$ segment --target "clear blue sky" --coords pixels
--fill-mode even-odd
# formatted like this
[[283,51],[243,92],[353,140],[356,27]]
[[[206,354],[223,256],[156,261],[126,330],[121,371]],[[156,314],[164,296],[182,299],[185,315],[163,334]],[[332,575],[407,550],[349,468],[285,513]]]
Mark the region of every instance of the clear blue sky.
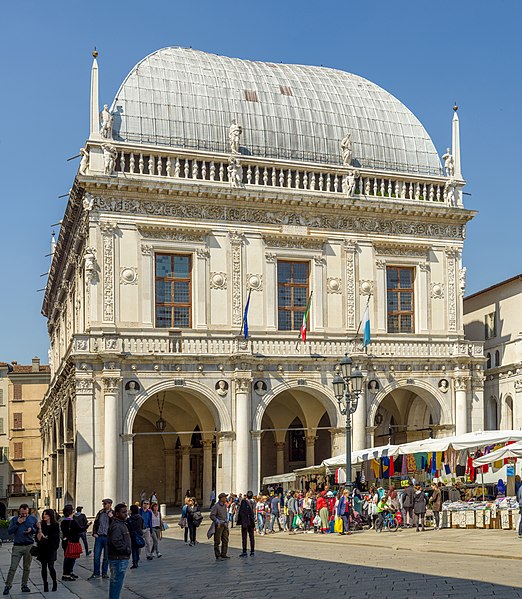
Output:
[[522,87],[521,43],[522,3],[518,0],[505,0],[500,3],[470,0],[449,3],[393,0],[352,1],[266,0],[259,2],[181,2],[176,0],[88,2],[34,1],[3,3],[0,45],[4,83],[1,87],[0,168],[0,251],[0,361],[28,362],[34,354],[47,361],[46,323],[40,313],[43,294],[35,291],[45,285],[48,257],[51,225],[61,220],[66,200],[57,198],[70,189],[79,161],[66,162],[84,143],[88,133],[88,108],[91,49],[96,45],[100,53],[100,103],[110,103],[124,77],[140,59],[159,48],[175,44],[240,58],[330,66],[356,73],[384,87],[408,106],[424,124],[441,154],[450,143],[453,100],[460,106],[463,175],[468,180],[466,206],[480,212],[468,227],[464,261],[468,269],[468,294],[521,272],[522,211],[521,189],[522,153],[521,99]]

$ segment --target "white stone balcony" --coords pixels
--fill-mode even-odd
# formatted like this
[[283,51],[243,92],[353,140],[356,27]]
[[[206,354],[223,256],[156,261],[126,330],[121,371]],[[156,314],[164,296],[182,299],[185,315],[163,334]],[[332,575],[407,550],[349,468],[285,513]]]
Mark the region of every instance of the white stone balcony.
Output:
[[[386,201],[424,203],[453,206],[462,206],[460,187],[463,181],[453,182],[444,177],[426,176],[377,171],[333,165],[297,163],[281,160],[269,160],[243,155],[232,155],[237,164],[233,166],[228,155],[220,153],[211,153],[192,150],[170,150],[163,148],[141,146],[135,148],[126,143],[111,142],[115,154],[114,171],[110,174],[104,173],[101,146],[91,141],[88,145],[90,155],[89,168],[85,175],[105,175],[117,180],[118,184],[127,181],[149,180],[187,182],[199,181],[227,188],[234,187],[297,191],[304,194],[313,193],[330,194],[359,199],[376,199]],[[355,178],[350,185],[348,171],[355,174]]]
[[[73,353],[77,355],[85,354],[102,353],[147,356],[168,356],[172,355],[202,357],[230,357],[236,355],[280,358],[339,357],[348,352],[353,353],[363,351],[361,345],[343,339],[333,340],[314,339],[311,335],[305,344],[297,340],[297,334],[291,337],[271,336],[252,336],[247,342],[242,338],[228,336],[218,337],[172,334],[167,331],[151,334],[90,335],[75,335]],[[483,344],[479,342],[418,341],[409,339],[405,340],[375,341],[368,346],[368,355],[374,358],[450,358],[463,357],[478,358],[483,357]]]

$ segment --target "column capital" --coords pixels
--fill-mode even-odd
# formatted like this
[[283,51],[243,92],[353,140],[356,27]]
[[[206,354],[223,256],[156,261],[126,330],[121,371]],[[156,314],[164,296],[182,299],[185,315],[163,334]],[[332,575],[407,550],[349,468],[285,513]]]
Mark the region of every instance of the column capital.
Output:
[[181,448],[182,455],[190,455],[190,452],[192,448],[192,446],[188,445],[182,445]]
[[128,443],[132,442],[135,435],[133,433],[130,433],[126,434],[121,434],[120,437],[121,438],[123,442],[127,442]]
[[456,391],[467,391],[469,380],[470,382],[470,377],[468,376],[456,376],[454,379],[455,387]]
[[286,443],[284,442],[277,442],[275,443],[276,451],[283,451],[285,447]]
[[102,379],[104,394],[114,394],[119,390],[119,386],[121,381],[121,377],[116,374],[111,372],[111,375],[106,375],[105,372]]
[[251,384],[253,380],[253,378],[245,373],[236,373],[233,380],[234,380],[236,393],[247,393],[250,389]]
[[331,428],[327,430],[332,434],[332,435],[344,433],[346,429],[342,428]]
[[310,435],[306,436],[306,444],[309,445],[315,445],[315,443],[318,437],[315,435]]
[[221,431],[216,433],[216,437],[219,439],[234,439],[235,437],[235,432],[233,431]]
[[212,449],[214,441],[211,439],[205,439],[207,440],[203,440],[202,443],[204,451],[207,450]]

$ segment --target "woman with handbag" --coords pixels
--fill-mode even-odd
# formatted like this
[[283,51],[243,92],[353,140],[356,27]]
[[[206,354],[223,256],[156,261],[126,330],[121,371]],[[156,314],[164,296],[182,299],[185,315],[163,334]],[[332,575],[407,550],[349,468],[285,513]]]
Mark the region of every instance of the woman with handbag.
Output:
[[188,544],[189,531],[187,523],[187,517],[188,509],[190,501],[190,497],[185,497],[185,502],[182,508],[180,520],[179,525],[184,531],[184,544]]
[[162,537],[163,525],[162,517],[160,512],[159,507],[157,502],[151,504],[152,518],[152,536],[153,546],[152,553],[155,553],[157,558],[159,558],[163,555],[159,552],[159,543]]
[[145,546],[145,540],[143,535],[144,525],[144,521],[142,517],[139,513],[139,507],[136,505],[130,505],[130,515],[127,521],[131,539],[132,564],[131,569],[138,568],[138,564],[140,557],[140,549]]
[[63,513],[63,518],[60,524],[62,535],[62,549],[64,550],[63,571],[62,580],[67,581],[73,581],[79,577],[73,573],[74,566],[77,558],[79,558],[82,552],[82,548],[80,542],[80,534],[82,530],[80,526],[72,517],[74,510],[71,504],[64,506]]
[[60,544],[60,528],[56,520],[54,510],[50,509],[45,509],[42,514],[42,520],[38,522],[36,540],[37,540],[36,553],[36,558],[41,562],[41,573],[45,592],[49,591],[47,572],[48,569],[52,580],[52,592],[57,591],[57,579],[54,564],[57,558],[57,550]]

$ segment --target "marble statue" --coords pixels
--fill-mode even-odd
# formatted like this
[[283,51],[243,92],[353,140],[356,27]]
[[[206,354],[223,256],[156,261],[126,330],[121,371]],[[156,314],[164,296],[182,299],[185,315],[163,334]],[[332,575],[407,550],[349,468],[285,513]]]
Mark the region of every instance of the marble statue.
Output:
[[349,133],[341,140],[341,152],[343,164],[345,166],[350,166],[352,157],[353,150],[352,145],[351,138],[351,134]]
[[466,288],[466,279],[467,269],[468,268],[464,267],[460,270],[459,275],[459,285],[462,292],[464,292]]
[[457,186],[457,182],[454,178],[450,178],[445,185],[445,194],[447,202],[450,206],[456,206],[458,198]]
[[234,154],[240,154],[240,139],[242,132],[242,127],[237,124],[235,120],[233,120],[230,126],[229,131],[229,137],[230,151]]
[[94,202],[94,198],[91,194],[87,193],[84,197],[83,200],[83,207],[85,211],[89,212],[92,210]]
[[85,148],[81,148],[80,151],[81,159],[79,169],[79,171],[81,175],[85,175],[87,174],[87,170],[89,166],[89,159],[90,159],[88,150]]
[[84,264],[86,279],[91,282],[94,278],[96,270],[95,260],[95,256],[93,251],[91,248],[87,248],[85,252],[84,259]]
[[112,128],[114,119],[113,115],[109,112],[107,103],[105,104],[103,109],[100,114],[101,120],[101,126],[100,133],[103,138],[108,139],[112,139]]
[[345,191],[347,197],[352,197],[354,194],[356,186],[356,179],[360,176],[358,171],[349,170],[345,178]]
[[446,152],[442,157],[444,161],[444,166],[446,171],[446,175],[449,177],[453,177],[454,175],[454,158],[451,153],[449,148],[448,147]]
[[115,147],[109,144],[103,144],[102,147],[104,158],[104,173],[107,175],[112,175],[114,171],[117,157],[118,153]]
[[239,160],[232,155],[229,159],[229,165],[227,168],[229,181],[231,187],[243,187],[243,170],[241,164]]

